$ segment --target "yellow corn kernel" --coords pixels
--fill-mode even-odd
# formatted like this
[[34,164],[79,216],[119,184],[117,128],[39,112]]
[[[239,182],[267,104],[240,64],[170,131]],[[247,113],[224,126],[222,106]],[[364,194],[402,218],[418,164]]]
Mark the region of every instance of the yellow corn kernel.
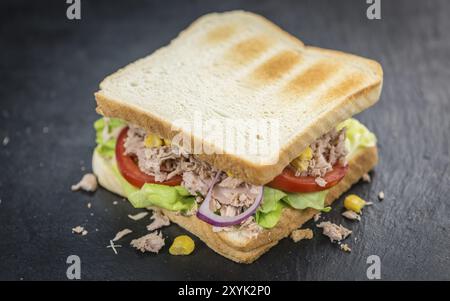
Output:
[[349,210],[356,212],[356,213],[360,213],[362,208],[366,205],[366,201],[354,194],[351,194],[346,197],[344,201],[344,207]]
[[172,255],[188,255],[192,253],[194,251],[195,245],[194,241],[188,236],[186,235],[182,235],[175,238],[170,248],[169,249],[169,253]]
[[302,160],[311,160],[313,155],[313,153],[311,147],[308,146],[299,156]]
[[169,146],[171,145],[171,140],[167,139],[163,139],[164,143],[164,145]]
[[144,141],[144,145],[149,148],[162,146],[163,144],[163,140],[157,136],[152,134],[148,134],[145,139]]
[[228,177],[233,177],[233,174],[231,172],[227,171],[226,170],[226,175],[227,173]]
[[298,157],[291,162],[291,165],[295,167],[297,170],[302,171],[306,171],[309,165],[309,161],[301,160]]

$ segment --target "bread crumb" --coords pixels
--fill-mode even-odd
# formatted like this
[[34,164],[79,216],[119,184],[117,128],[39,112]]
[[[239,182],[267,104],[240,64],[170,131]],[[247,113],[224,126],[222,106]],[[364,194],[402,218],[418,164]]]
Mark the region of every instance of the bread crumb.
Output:
[[360,221],[361,219],[360,214],[359,216],[356,212],[349,210],[346,211],[342,213],[343,214],[341,215],[350,220],[356,220]]
[[379,200],[382,201],[384,200],[385,196],[384,192],[382,191],[380,191],[378,195]]
[[351,249],[348,244],[344,243],[345,244],[340,244],[340,249],[346,252],[351,252]]
[[151,252],[158,253],[161,248],[165,245],[165,240],[162,236],[162,233],[156,231],[151,233],[137,239],[131,241],[130,245],[142,252]]
[[125,228],[127,229],[124,229],[118,232],[112,240],[113,242],[116,241],[120,240],[120,239],[129,234],[133,232],[132,230]]
[[113,204],[113,205],[117,205],[118,203],[118,201],[114,201]]
[[313,233],[311,229],[307,228],[308,229],[299,229],[292,231],[290,236],[293,241],[296,242],[297,242],[304,239],[312,239],[313,237]]
[[337,225],[328,221],[324,222],[322,222],[316,226],[319,228],[323,228],[323,233],[324,235],[329,237],[331,241],[331,242],[336,241],[340,241],[344,239],[352,233],[352,231],[346,228],[341,225]]
[[371,178],[369,174],[368,173],[364,173],[366,174],[363,174],[362,179],[363,181],[369,183],[371,182]]
[[146,211],[142,212],[141,212],[134,215],[128,215],[129,218],[133,220],[137,221],[143,218],[148,215],[148,212],[144,212]]
[[6,136],[4,137],[2,142],[3,146],[5,146],[9,143],[10,139],[8,136]]
[[91,205],[90,201],[88,204],[87,202],[87,208],[89,208],[90,209],[92,205]]
[[87,230],[83,230],[81,233],[82,236],[84,236],[88,234],[88,231]]
[[71,186],[71,190],[74,191],[80,190],[81,189],[87,191],[92,192],[96,190],[98,186],[97,179],[95,175],[91,173],[86,173],[82,178],[79,183],[76,184]]

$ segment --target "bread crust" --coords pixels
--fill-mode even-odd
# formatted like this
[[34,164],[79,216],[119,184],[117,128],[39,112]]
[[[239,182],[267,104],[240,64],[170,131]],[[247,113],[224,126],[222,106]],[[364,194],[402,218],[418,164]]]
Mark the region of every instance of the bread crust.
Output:
[[[298,228],[314,216],[319,211],[312,209],[298,210],[289,208],[285,208],[278,224],[273,228],[269,230],[265,230],[256,237],[251,238],[239,236],[238,231],[230,232],[213,232],[212,226],[200,220],[195,216],[191,216],[187,217],[167,210],[163,210],[170,220],[198,237],[217,253],[236,262],[243,263],[250,263],[254,261],[276,244],[283,238],[287,237],[292,231]],[[349,160],[349,168],[347,173],[341,182],[329,190],[326,199],[326,204],[330,205],[362,177],[362,175],[368,172],[378,163],[377,147],[359,149]],[[115,181],[108,178],[111,176],[107,174],[102,166],[104,160],[94,151],[93,162],[93,169],[98,178],[100,185],[123,196],[123,193],[116,187],[111,187]]]

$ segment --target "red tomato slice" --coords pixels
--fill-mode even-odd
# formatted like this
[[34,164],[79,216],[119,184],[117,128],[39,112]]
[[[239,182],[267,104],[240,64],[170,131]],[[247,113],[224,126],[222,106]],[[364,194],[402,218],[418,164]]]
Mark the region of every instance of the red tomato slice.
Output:
[[141,171],[131,156],[127,155],[124,155],[125,151],[124,143],[127,136],[128,128],[129,127],[125,127],[120,133],[117,140],[115,151],[116,159],[119,171],[126,180],[131,184],[135,186],[140,188],[146,183],[154,183],[166,185],[171,186],[176,186],[181,184],[182,177],[178,175],[174,177],[169,180],[163,182],[159,182],[155,180],[154,176],[148,175]]
[[325,190],[335,185],[345,176],[348,166],[334,165],[333,170],[329,172],[323,177],[327,183],[324,187],[319,186],[315,181],[315,177],[310,176],[306,176],[300,177],[295,176],[295,171],[288,167],[284,169],[282,173],[276,177],[269,183],[267,185],[274,188],[289,192],[315,192]]

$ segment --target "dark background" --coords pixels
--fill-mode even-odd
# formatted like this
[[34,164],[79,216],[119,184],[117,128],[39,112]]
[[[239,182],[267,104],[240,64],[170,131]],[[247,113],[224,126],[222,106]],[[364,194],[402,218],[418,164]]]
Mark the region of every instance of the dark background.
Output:
[[[104,279],[248,280],[252,279],[281,280],[366,280],[367,256],[374,254],[381,257],[381,275],[384,280],[450,280],[450,204],[449,150],[450,116],[450,3],[446,1],[382,1],[382,20],[367,20],[365,0],[345,1],[104,1],[82,0],[81,21],[67,20],[65,0],[50,1],[0,1],[0,141],[9,136],[10,142],[0,147],[0,280],[29,280],[66,279],[66,257],[74,253],[81,258],[81,274],[83,280]],[[70,188],[90,166],[91,153],[95,145],[92,124],[97,118],[93,93],[106,75],[167,43],[196,18],[208,12],[230,10],[239,8],[261,13],[308,44],[351,52],[378,60],[384,68],[384,87],[379,104],[357,116],[379,137],[380,163],[375,170],[372,183],[359,183],[350,191],[376,203],[365,211],[361,223],[351,223],[340,217],[342,202],[338,202],[326,219],[343,224],[354,231],[348,242],[353,250],[351,254],[342,252],[316,229],[312,222],[305,225],[314,229],[315,239],[295,244],[287,238],[251,265],[236,264],[216,254],[199,241],[193,255],[185,257],[170,256],[166,246],[159,255],[139,253],[127,245],[131,239],[146,233],[145,226],[150,219],[133,222],[126,214],[138,212],[120,198],[102,189],[93,194],[71,192]],[[136,232],[122,240],[118,256],[105,247],[114,234],[127,226]],[[173,225],[163,230],[169,246],[174,237],[186,232]],[[90,233],[83,237],[71,234],[71,227],[84,225]],[[387,198],[381,203],[376,197],[381,189]],[[91,210],[85,205],[92,202]]]

